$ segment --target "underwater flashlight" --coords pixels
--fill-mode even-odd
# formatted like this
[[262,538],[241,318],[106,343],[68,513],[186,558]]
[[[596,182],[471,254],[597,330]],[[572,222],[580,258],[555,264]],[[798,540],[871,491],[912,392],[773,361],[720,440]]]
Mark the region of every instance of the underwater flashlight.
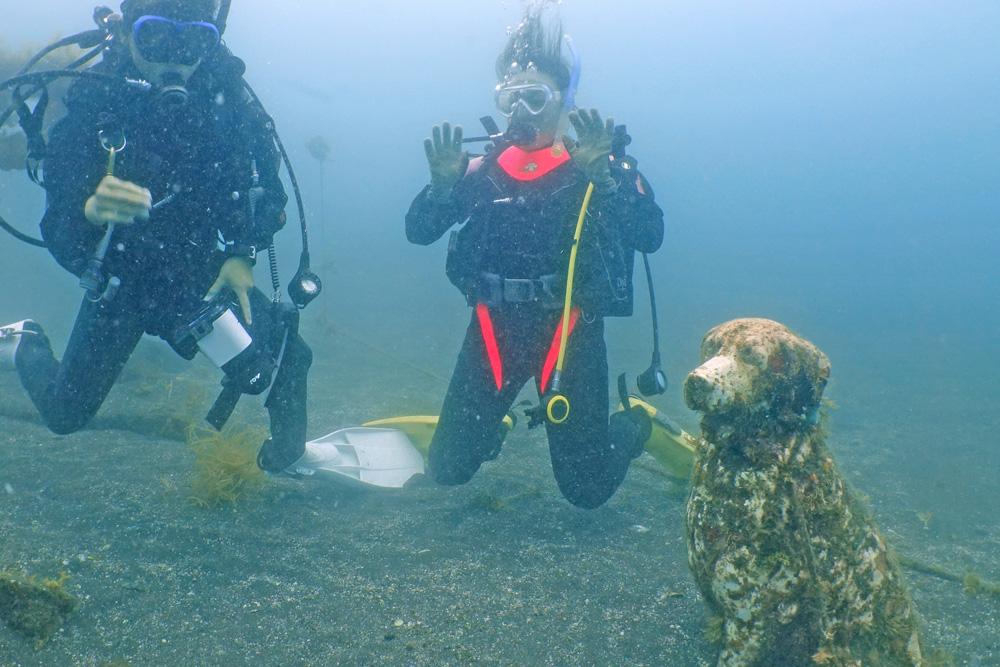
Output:
[[304,271],[296,274],[288,288],[288,293],[293,302],[299,308],[303,308],[314,299],[319,296],[322,289],[322,284],[318,276],[310,271]]
[[322,292],[322,282],[318,276],[309,269],[309,252],[303,252],[301,256],[298,270],[288,286],[288,295],[298,309],[304,308]]
[[646,397],[663,394],[667,388],[667,377],[660,367],[658,356],[657,354],[650,367],[642,373],[636,379],[636,384],[640,392]]

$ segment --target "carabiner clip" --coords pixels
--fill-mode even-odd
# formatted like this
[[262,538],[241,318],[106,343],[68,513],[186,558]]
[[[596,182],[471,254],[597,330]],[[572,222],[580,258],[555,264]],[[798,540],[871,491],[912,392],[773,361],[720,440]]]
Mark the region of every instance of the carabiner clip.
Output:
[[123,131],[120,129],[112,131],[105,129],[101,129],[98,134],[99,139],[102,146],[107,152],[121,152],[127,146],[127,141]]
[[127,141],[123,131],[119,129],[112,133],[105,129],[101,129],[98,134],[99,140],[102,146],[109,154],[106,170],[106,175],[113,176],[114,172],[116,154],[124,149],[127,145]]

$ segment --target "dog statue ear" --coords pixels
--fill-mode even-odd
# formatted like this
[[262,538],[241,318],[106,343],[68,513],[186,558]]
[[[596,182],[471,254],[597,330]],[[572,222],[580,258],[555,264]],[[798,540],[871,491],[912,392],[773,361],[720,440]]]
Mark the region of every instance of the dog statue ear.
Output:
[[811,372],[815,379],[814,384],[814,397],[815,407],[818,408],[829,380],[831,365],[829,359],[824,353],[814,346],[809,344],[816,356],[815,361],[816,367]]
[[[829,364],[815,363],[811,360],[806,364],[798,363],[798,378],[793,389],[792,404],[797,415],[813,425],[818,424],[819,409],[828,379],[824,371],[829,368]],[[825,355],[813,348],[816,354],[825,360]]]

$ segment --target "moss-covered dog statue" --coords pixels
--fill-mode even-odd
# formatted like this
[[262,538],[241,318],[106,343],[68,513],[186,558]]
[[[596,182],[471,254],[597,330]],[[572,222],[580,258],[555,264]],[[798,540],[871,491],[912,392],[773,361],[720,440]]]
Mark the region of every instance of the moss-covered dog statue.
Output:
[[830,371],[830,362],[822,352],[775,321],[740,318],[710,330],[701,344],[702,365],[690,373],[683,386],[687,406],[702,413],[703,441],[697,454],[686,518],[690,569],[709,607],[721,646],[718,667],[837,666],[907,667],[923,665],[917,618],[897,567],[875,525],[844,482],[826,446],[817,414]]

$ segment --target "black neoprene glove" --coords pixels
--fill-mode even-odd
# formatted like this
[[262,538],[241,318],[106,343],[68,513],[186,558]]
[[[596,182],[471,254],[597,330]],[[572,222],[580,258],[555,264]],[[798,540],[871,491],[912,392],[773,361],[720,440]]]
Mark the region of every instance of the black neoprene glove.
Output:
[[601,194],[607,194],[617,189],[617,183],[611,175],[609,158],[611,154],[614,137],[614,122],[612,118],[602,119],[597,109],[593,108],[589,110],[575,111],[569,112],[569,119],[577,133],[578,141],[574,142],[570,137],[564,136],[563,141],[574,164],[595,187],[595,191]]
[[439,202],[446,199],[454,187],[466,173],[469,162],[468,153],[462,150],[463,128],[459,125],[455,126],[453,135],[450,123],[446,121],[441,125],[432,127],[432,138],[424,139],[424,146],[431,174],[431,188],[428,196]]

